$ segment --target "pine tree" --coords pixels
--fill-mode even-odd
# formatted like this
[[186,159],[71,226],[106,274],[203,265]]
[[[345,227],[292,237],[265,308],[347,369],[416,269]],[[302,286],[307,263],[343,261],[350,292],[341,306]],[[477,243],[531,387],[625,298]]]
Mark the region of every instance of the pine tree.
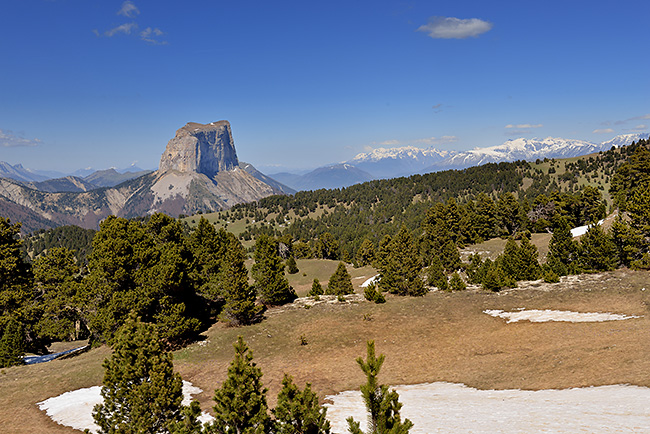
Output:
[[191,268],[192,256],[184,239],[182,225],[176,220],[161,214],[155,214],[146,222],[110,216],[103,221],[93,240],[93,250],[89,258],[89,275],[84,279],[82,293],[93,338],[110,343],[116,331],[124,322],[130,311],[134,311],[145,321],[157,324],[159,336],[170,345],[178,344],[198,332],[202,322],[205,305],[197,303]]
[[431,264],[427,269],[427,281],[428,285],[436,287],[441,290],[448,290],[448,281],[441,262],[438,256],[434,255],[432,259]]
[[514,280],[506,275],[498,261],[493,262],[487,258],[483,265],[485,269],[481,283],[484,289],[496,292],[508,286],[514,286]]
[[493,200],[485,193],[481,192],[477,197],[476,204],[475,227],[478,236],[483,240],[487,240],[497,235],[498,219],[496,206]]
[[606,213],[606,203],[602,198],[601,191],[592,186],[588,185],[583,188],[580,195],[579,208],[582,214],[581,221],[586,224],[594,224],[605,217]]
[[380,271],[380,275],[379,288],[394,294],[402,295],[421,296],[426,294],[427,290],[420,276],[422,268],[422,261],[417,249],[407,228],[403,226],[387,247],[387,255],[384,260],[384,264]]
[[316,252],[315,256],[319,258],[326,259],[339,259],[339,243],[333,235],[329,232],[325,232],[319,236],[318,240],[315,247]]
[[54,341],[73,340],[85,335],[86,331],[82,326],[81,307],[77,301],[79,289],[79,284],[76,278],[79,272],[74,253],[66,248],[62,247],[53,247],[34,261],[33,268],[39,300],[38,307],[39,318],[35,328],[39,337],[48,341]]
[[17,309],[24,306],[32,297],[31,285],[32,281],[32,276],[28,264],[24,262],[20,251],[21,243],[19,238],[21,223],[11,224],[10,220],[0,217],[0,316],[15,313]]
[[278,252],[277,241],[266,235],[260,235],[256,242],[254,255],[255,263],[252,268],[252,273],[254,281],[254,285],[261,302],[268,306],[272,306],[281,305],[292,301],[297,297],[293,289],[284,275],[284,266]]
[[[646,235],[646,237],[650,236],[650,182],[642,188],[637,188],[633,195],[627,200],[627,211],[631,218],[632,225]],[[648,170],[650,173],[650,166]]]
[[255,304],[256,298],[255,289],[248,282],[248,273],[245,264],[246,255],[243,247],[233,234],[229,234],[228,243],[222,263],[221,269],[218,274],[219,279],[220,291],[223,295],[225,300],[225,304],[220,315],[220,319],[232,325],[247,325],[261,320],[265,307]]
[[320,407],[318,403],[318,396],[312,391],[309,383],[307,383],[303,392],[294,384],[291,376],[285,374],[282,383],[283,387],[279,393],[276,407],[272,411],[275,418],[274,423],[274,433],[279,434],[329,434],[330,430],[330,425],[326,418],[326,408]]
[[173,372],[172,355],[165,351],[153,325],[143,323],[132,314],[115,336],[112,356],[104,361],[105,374],[101,391],[103,403],[96,405],[93,411],[93,417],[103,434],[114,433],[165,433],[169,424],[181,420],[182,383],[180,375]]
[[23,363],[22,357],[25,351],[25,340],[23,328],[19,322],[13,318],[6,316],[4,317],[0,317],[0,368],[8,367],[15,365],[19,365]]
[[545,283],[557,283],[560,281],[560,277],[551,269],[551,267],[546,264],[542,267],[542,277]]
[[346,266],[343,262],[339,262],[337,269],[330,278],[329,281],[326,293],[330,295],[346,295],[354,293],[354,289],[351,281],[351,277],[347,270]]
[[383,268],[386,264],[389,252],[388,250],[392,240],[392,237],[389,235],[385,235],[380,242],[378,247],[375,253],[375,260],[373,263],[374,267],[379,269]]
[[234,344],[235,356],[228,369],[228,376],[220,388],[215,390],[214,400],[216,404],[213,408],[215,420],[207,428],[207,432],[215,434],[264,434],[268,432],[271,422],[267,410],[266,394],[268,390],[263,387],[261,380],[262,372],[253,361],[253,356],[251,351],[240,335],[238,341]]
[[484,263],[481,257],[478,253],[476,253],[469,256],[469,263],[466,268],[466,272],[467,276],[469,282],[473,284],[481,284],[484,277],[485,272],[487,268],[484,267]]
[[191,275],[197,286],[197,292],[211,303],[215,303],[224,295],[220,293],[217,276],[227,247],[227,232],[222,229],[218,231],[215,228],[207,219],[201,217],[196,228],[189,237],[188,242],[192,252],[193,259]]
[[288,274],[295,274],[299,272],[299,270],[297,266],[295,258],[291,256],[287,259],[286,264],[286,266]]
[[207,430],[199,419],[202,413],[200,405],[198,401],[194,400],[187,406],[182,407],[180,420],[172,422],[168,425],[169,430],[169,434],[206,434]]
[[645,195],[639,193],[650,188],[650,150],[646,149],[647,141],[644,141],[645,146],[637,146],[633,155],[623,164],[618,168],[611,181],[610,194],[614,200],[615,205],[622,211],[629,211],[634,221],[637,211],[643,211],[634,205],[632,210],[628,209],[630,202],[636,201],[632,198],[636,195],[638,199]]
[[538,251],[536,246],[531,243],[530,237],[530,233],[526,232],[522,237],[521,243],[519,247],[519,267],[516,278],[518,280],[536,280],[540,278],[541,274],[541,267],[538,260]]
[[378,289],[376,284],[373,282],[369,284],[364,288],[364,297],[366,300],[375,302],[377,304],[381,304],[386,302],[384,295]]
[[451,201],[449,206],[439,203],[435,204],[428,212],[421,225],[424,233],[420,241],[420,247],[425,263],[430,263],[435,255],[439,256],[445,270],[451,272],[457,270],[461,265],[460,257],[457,244],[460,238],[459,229],[460,219],[455,201]]
[[520,211],[521,206],[512,193],[507,192],[500,195],[497,204],[498,215],[500,226],[508,235],[512,236],[518,232],[523,226],[524,222],[520,221],[522,214]]
[[580,244],[580,263],[585,270],[600,271],[608,271],[613,270],[616,266],[616,253],[615,246],[609,235],[605,233],[599,225],[594,225],[588,229],[586,233],[581,237]]
[[562,217],[560,217],[549,243],[549,252],[547,258],[547,262],[553,271],[560,276],[563,276],[572,273],[576,270],[577,250],[577,245],[573,240],[566,220]]
[[375,250],[374,245],[371,240],[365,238],[361,245],[357,251],[356,260],[356,265],[360,267],[372,264],[375,260]]
[[630,267],[633,262],[642,256],[643,241],[643,237],[640,231],[633,228],[629,225],[618,215],[612,225],[611,230],[611,237],[615,247],[616,254],[618,265],[626,267]]
[[457,246],[454,242],[447,238],[442,244],[439,251],[440,259],[443,265],[444,269],[448,272],[453,272],[457,270],[461,267],[462,263],[460,258],[460,254]]
[[500,256],[500,261],[501,267],[504,273],[509,276],[516,280],[518,280],[519,271],[521,267],[520,254],[520,250],[518,245],[513,237],[509,237],[507,241],[505,246],[504,251]]
[[[367,382],[361,386],[362,396],[369,414],[367,434],[407,434],[414,424],[406,418],[402,423],[400,413],[402,405],[399,401],[399,395],[393,390],[389,390],[387,385],[378,385],[377,377],[385,359],[385,355],[375,356],[375,350],[374,341],[367,341],[367,358],[365,362],[360,356],[356,361],[366,376]],[[360,428],[360,424],[351,417],[347,419],[350,434],[363,434]]]
[[319,278],[314,278],[310,292],[307,294],[310,296],[318,296],[323,295],[324,292],[322,287],[318,279]]
[[451,290],[454,291],[458,291],[465,290],[466,286],[460,276],[457,272],[456,272],[452,274],[449,284]]

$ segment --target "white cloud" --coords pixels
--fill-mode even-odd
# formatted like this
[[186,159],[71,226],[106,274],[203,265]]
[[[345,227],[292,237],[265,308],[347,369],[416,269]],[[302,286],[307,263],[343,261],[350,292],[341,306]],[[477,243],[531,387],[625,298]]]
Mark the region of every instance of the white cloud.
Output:
[[152,44],[163,45],[168,42],[155,39],[164,35],[164,32],[157,28],[148,27],[139,34],[142,40]]
[[438,138],[434,137],[424,138],[415,140],[414,143],[422,144],[431,146],[433,145],[437,145],[453,143],[458,141],[458,137],[454,136],[443,136]]
[[[424,145],[429,146],[447,144],[453,143],[459,140],[457,136],[443,136],[439,137],[432,137],[416,139],[411,141],[406,142],[398,140],[388,140],[380,142],[373,142],[372,145],[377,146],[383,146],[394,147],[410,145]],[[369,152],[376,148],[370,146],[365,146],[364,149]]]
[[402,143],[398,140],[385,140],[387,141],[379,142],[374,142],[372,143],[376,145],[387,146],[396,146],[401,144]]
[[642,132],[644,131],[649,127],[645,124],[641,124],[636,126],[635,127],[630,129],[632,131],[637,131]]
[[596,129],[591,133],[598,134],[609,134],[614,132],[614,130],[610,128],[607,128],[603,129]]
[[543,124],[509,124],[505,126],[506,129],[510,129],[515,128],[520,129],[539,128],[543,127]]
[[26,139],[8,130],[0,130],[0,147],[30,147],[37,146],[41,144],[41,140],[37,139]]
[[121,9],[117,12],[119,13],[116,14],[125,16],[131,18],[136,16],[140,13],[139,9],[135,6],[133,2],[127,0],[123,3]]
[[491,30],[493,26],[492,23],[477,18],[463,19],[452,17],[433,16],[429,18],[428,23],[419,27],[416,31],[425,32],[432,38],[439,39],[464,39],[470,37],[476,37]]
[[[633,117],[623,120],[618,120],[614,122],[614,125],[624,125],[629,122],[631,121],[640,120],[650,120],[650,113],[648,114],[641,115],[639,116]],[[605,123],[601,123],[601,125],[609,125],[609,122]]]
[[115,35],[120,33],[127,34],[131,34],[131,32],[137,30],[138,26],[136,22],[132,22],[130,23],[126,23],[104,32],[104,36],[111,37]]
[[147,27],[138,33],[140,27],[135,20],[135,17],[141,13],[132,1],[128,0],[123,2],[122,6],[116,15],[121,15],[129,18],[133,18],[134,20],[128,23],[125,23],[101,33],[96,29],[92,32],[97,36],[112,37],[119,34],[139,36],[141,40],[153,45],[164,45],[168,43],[160,38],[165,34],[162,30],[156,27]]

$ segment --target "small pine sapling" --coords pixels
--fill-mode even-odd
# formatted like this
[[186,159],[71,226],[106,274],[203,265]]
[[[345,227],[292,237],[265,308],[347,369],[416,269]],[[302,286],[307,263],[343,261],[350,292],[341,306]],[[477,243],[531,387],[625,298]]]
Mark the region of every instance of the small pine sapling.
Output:
[[450,289],[453,291],[461,291],[466,289],[466,285],[460,276],[457,272],[454,272],[451,277],[450,282]]
[[318,405],[318,396],[311,390],[311,386],[308,382],[302,391],[294,384],[291,376],[285,374],[282,384],[283,386],[279,394],[276,407],[272,411],[275,418],[273,433],[282,434],[298,434],[302,433],[317,434],[330,434],[330,426],[329,422],[326,418],[326,409]]
[[[399,401],[399,395],[393,390],[389,390],[388,386],[378,384],[377,377],[385,359],[385,355],[375,356],[374,341],[367,341],[367,358],[365,362],[360,356],[356,361],[368,379],[361,387],[362,396],[369,414],[367,434],[407,434],[413,425],[409,419],[401,420],[400,411],[402,405]],[[359,424],[350,416],[347,420],[350,434],[363,434]]]
[[311,289],[308,295],[314,297],[318,296],[323,295],[324,292],[318,278],[314,278]]

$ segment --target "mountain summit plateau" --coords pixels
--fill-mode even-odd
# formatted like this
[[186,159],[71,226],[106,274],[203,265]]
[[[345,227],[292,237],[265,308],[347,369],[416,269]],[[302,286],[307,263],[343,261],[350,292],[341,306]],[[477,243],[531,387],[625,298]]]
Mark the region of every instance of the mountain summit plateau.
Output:
[[209,176],[213,176],[220,172],[235,169],[239,164],[234,144],[230,125],[228,121],[223,120],[205,125],[191,122],[176,131],[176,136],[169,141],[160,161],[159,172],[165,172],[171,170],[175,170],[188,173],[193,172],[201,173]]

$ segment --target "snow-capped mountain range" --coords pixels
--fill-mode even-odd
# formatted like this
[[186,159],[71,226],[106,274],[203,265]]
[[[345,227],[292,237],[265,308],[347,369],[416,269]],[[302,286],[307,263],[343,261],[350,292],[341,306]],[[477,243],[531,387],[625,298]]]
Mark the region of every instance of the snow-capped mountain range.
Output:
[[433,148],[424,149],[411,146],[407,146],[396,148],[377,148],[368,153],[359,154],[347,162],[379,178],[389,178],[399,176],[404,176],[419,172],[452,156],[455,152],[440,150]]
[[386,178],[451,169],[461,169],[486,163],[523,160],[532,161],[545,158],[567,158],[585,155],[596,152],[608,150],[612,147],[628,145],[635,141],[648,138],[648,133],[619,135],[610,140],[599,143],[578,140],[548,137],[544,139],[528,139],[522,138],[509,140],[500,145],[463,151],[442,151],[434,148],[422,149],[410,146],[397,148],[379,148],[367,153],[362,153],[347,162],[379,178]]

